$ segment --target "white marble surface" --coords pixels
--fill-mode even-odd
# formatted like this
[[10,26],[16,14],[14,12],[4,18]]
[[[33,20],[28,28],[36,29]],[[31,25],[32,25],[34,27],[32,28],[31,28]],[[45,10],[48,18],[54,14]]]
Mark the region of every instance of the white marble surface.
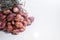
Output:
[[[24,32],[19,34],[20,35],[15,35],[7,34],[3,32],[0,32],[0,40],[60,40],[60,0],[26,0],[26,2],[25,8],[29,13],[29,15],[31,15],[35,17],[35,19],[34,23],[30,26],[28,26]],[[25,1],[25,0],[24,0],[24,1]]]

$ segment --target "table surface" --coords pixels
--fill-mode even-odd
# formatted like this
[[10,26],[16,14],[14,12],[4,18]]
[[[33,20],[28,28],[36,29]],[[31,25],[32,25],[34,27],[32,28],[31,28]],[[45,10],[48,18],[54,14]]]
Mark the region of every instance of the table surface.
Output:
[[35,18],[35,19],[31,26],[27,26],[25,31],[21,33],[18,35],[12,35],[9,33],[5,33],[1,31],[0,32],[0,40],[60,40],[60,0],[25,0],[26,2],[25,7],[24,7],[27,11],[29,14],[29,16],[34,16]]

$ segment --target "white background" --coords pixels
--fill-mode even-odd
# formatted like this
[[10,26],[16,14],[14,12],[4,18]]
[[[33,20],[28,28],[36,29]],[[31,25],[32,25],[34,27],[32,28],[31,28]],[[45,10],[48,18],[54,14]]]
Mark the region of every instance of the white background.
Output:
[[19,34],[20,35],[15,35],[7,34],[3,32],[0,32],[0,40],[60,40],[60,0],[23,0],[26,1],[25,8],[28,12],[29,14],[30,15],[35,17],[35,20],[31,26],[28,26],[24,32]]

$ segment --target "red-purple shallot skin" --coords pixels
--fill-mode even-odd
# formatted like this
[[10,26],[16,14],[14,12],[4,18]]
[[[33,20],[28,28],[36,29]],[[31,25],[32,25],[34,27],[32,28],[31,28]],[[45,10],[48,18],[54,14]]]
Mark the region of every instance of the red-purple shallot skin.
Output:
[[[19,33],[24,31],[26,27],[26,26],[31,25],[34,20],[34,17],[29,17],[27,13],[20,4],[16,4],[18,5],[14,5],[11,7],[9,7],[0,11],[0,30],[3,30],[4,32],[11,33],[17,35]],[[0,6],[1,6],[1,5],[0,4]]]
[[20,28],[24,26],[23,25],[21,22],[16,22],[15,24],[16,28]]
[[4,19],[6,16],[2,14],[0,14],[0,20]]
[[14,6],[16,7],[13,7],[13,11],[14,13],[18,13],[19,11],[18,7]]
[[25,19],[19,14],[17,14],[15,18],[15,21],[23,21]]
[[7,15],[8,14],[11,12],[9,9],[6,9],[2,12]]
[[6,28],[5,27],[6,24],[5,23],[0,21],[0,29]]
[[28,16],[28,14],[23,12],[20,12],[20,15],[25,18],[29,17]]
[[12,34],[16,35],[19,34],[20,30],[18,29],[14,29],[12,32]]
[[23,32],[25,30],[25,26],[22,26],[22,28],[20,28],[20,32]]
[[32,24],[32,21],[28,18],[26,19],[27,23],[27,27],[28,26]]
[[10,24],[15,25],[15,22],[13,21],[10,22],[12,23]]
[[34,17],[28,17],[29,20],[30,18],[31,24],[34,20]]
[[8,23],[7,24],[7,31],[10,32],[14,29],[13,28],[10,22]]
[[15,14],[12,14],[12,13],[7,16],[7,21],[11,21],[14,20],[15,16]]
[[26,27],[28,23],[26,23],[28,22],[24,20],[23,22],[22,20],[23,25]]

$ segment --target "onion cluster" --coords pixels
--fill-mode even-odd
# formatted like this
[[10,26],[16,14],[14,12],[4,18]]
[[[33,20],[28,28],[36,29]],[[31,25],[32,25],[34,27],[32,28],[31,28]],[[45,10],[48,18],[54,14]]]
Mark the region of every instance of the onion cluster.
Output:
[[2,30],[2,31],[14,34],[17,34],[24,31],[26,27],[26,26],[31,25],[31,24],[34,20],[34,17],[29,17],[27,13],[28,12],[25,12],[23,11],[21,6],[19,5],[15,5],[11,8],[7,8],[1,11],[0,12],[0,30]]

